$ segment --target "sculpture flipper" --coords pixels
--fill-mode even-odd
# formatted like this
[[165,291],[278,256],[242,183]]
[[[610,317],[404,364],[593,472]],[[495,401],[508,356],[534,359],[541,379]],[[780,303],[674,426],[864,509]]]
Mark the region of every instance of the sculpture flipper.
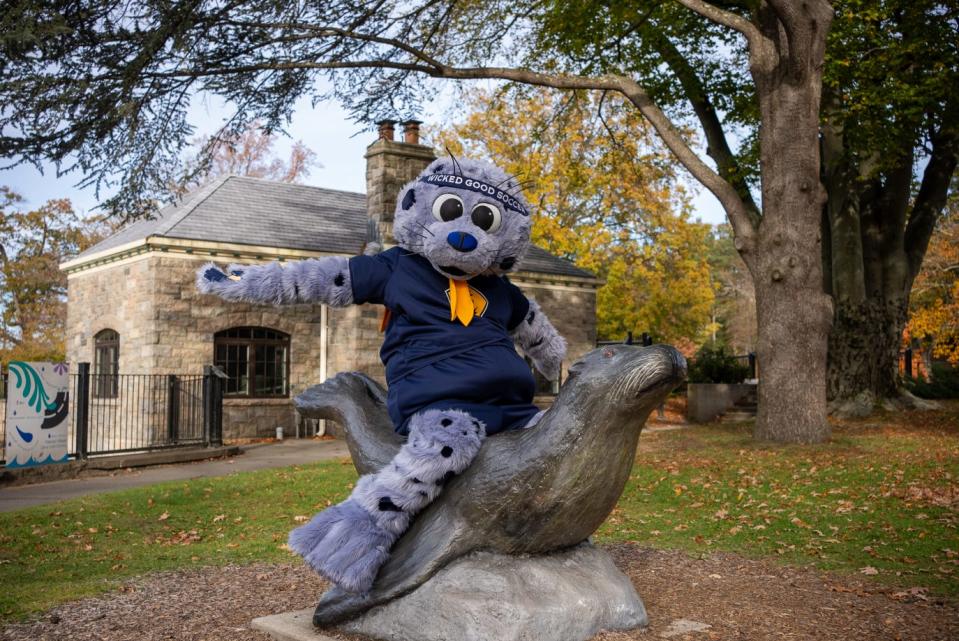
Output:
[[301,415],[310,418],[333,420],[343,427],[354,465],[360,475],[375,472],[390,462],[399,451],[404,439],[394,431],[386,409],[386,392],[381,385],[366,375],[356,372],[342,372],[319,385],[308,388],[294,399],[294,404]]

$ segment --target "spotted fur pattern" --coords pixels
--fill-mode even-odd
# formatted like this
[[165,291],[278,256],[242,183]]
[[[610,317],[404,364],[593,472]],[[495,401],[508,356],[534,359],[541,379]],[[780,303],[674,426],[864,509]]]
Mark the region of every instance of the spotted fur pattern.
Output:
[[408,440],[389,464],[376,473],[361,477],[347,500],[316,515],[309,523],[292,531],[289,537],[289,546],[304,558],[316,571],[347,591],[361,594],[370,590],[380,567],[388,558],[391,546],[407,529],[413,516],[436,498],[445,484],[468,467],[478,452],[485,437],[485,426],[466,412],[458,410],[428,410],[412,417]]

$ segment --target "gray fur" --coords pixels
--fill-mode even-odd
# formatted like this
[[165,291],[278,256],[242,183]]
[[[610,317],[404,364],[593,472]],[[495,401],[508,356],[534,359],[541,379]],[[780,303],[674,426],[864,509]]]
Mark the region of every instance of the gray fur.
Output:
[[[394,234],[399,245],[408,250],[425,256],[438,271],[457,280],[465,280],[483,273],[503,274],[516,269],[528,249],[531,227],[531,217],[506,208],[488,195],[448,186],[423,183],[418,178],[400,189],[394,220]],[[433,173],[448,174],[462,174],[505,189],[529,211],[529,206],[519,188],[518,181],[490,163],[478,160],[462,159],[455,163],[449,158],[440,158],[430,164],[421,176]],[[432,214],[432,206],[437,197],[448,193],[457,195],[463,202],[464,215],[448,222],[437,220]],[[496,231],[489,234],[471,222],[470,213],[480,202],[499,209],[503,225]],[[466,253],[455,250],[447,242],[448,233],[460,231],[473,235],[478,241],[477,249]],[[454,266],[466,272],[465,276],[445,273],[440,266]],[[415,194],[414,204],[408,209],[403,208],[407,193],[411,188]],[[501,263],[508,258],[514,259],[508,268],[502,268]]]
[[288,545],[306,560],[316,571],[347,591],[362,594],[371,588],[379,568],[388,558],[391,546],[407,529],[413,516],[436,498],[450,479],[466,470],[479,451],[485,436],[485,426],[465,412],[458,410],[427,410],[411,418],[409,439],[390,463],[376,473],[362,476],[347,500],[318,514],[308,524],[291,531]]
[[535,367],[550,381],[559,380],[561,364],[566,354],[567,344],[565,340],[551,323],[535,301],[530,300],[527,316],[513,331],[513,337],[527,356],[532,360]]
[[334,307],[343,307],[353,303],[348,258],[339,256],[283,263],[276,262],[260,265],[247,266],[232,264],[228,266],[225,273],[213,263],[207,263],[197,271],[196,282],[198,290],[202,293],[218,295],[226,300],[238,302],[266,303],[276,305],[302,303],[324,303]]

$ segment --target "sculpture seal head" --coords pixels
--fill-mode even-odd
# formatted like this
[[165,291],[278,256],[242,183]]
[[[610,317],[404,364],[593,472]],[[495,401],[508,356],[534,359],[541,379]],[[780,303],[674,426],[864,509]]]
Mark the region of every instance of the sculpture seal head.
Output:
[[[647,347],[611,345],[591,351],[570,368],[568,378],[550,410],[533,428],[499,434],[488,439],[470,468],[451,482],[438,500],[420,514],[396,546],[368,595],[354,595],[334,587],[321,599],[313,620],[319,626],[334,624],[410,592],[454,560],[481,549],[506,554],[543,554],[574,546],[586,540],[608,516],[621,495],[633,465],[638,438],[649,413],[686,377],[686,361],[676,349],[663,345]],[[345,426],[353,460],[361,473],[372,472],[388,462],[399,446],[380,407],[384,392],[374,381],[356,374],[342,374],[298,397],[297,403],[305,415],[335,419]]]

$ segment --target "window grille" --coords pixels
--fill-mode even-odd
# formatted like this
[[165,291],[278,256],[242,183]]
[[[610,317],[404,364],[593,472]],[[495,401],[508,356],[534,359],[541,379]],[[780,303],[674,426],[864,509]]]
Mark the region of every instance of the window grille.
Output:
[[224,394],[229,397],[270,398],[289,397],[289,360],[290,338],[288,334],[264,327],[235,327],[216,333],[214,337],[214,364],[224,370],[229,377],[225,382]]

